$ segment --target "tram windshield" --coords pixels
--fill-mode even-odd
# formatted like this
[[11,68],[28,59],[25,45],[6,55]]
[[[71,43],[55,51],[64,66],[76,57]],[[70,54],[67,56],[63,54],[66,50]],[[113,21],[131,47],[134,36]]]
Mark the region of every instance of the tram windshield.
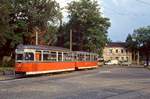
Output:
[[24,60],[25,61],[34,61],[34,53],[30,52],[27,52],[23,53],[17,52],[16,55],[16,61],[20,62]]
[[33,61],[34,59],[34,54],[31,52],[25,52],[25,60],[28,61]]
[[16,55],[16,60],[18,61],[22,61],[23,59],[23,53],[19,53],[17,54]]

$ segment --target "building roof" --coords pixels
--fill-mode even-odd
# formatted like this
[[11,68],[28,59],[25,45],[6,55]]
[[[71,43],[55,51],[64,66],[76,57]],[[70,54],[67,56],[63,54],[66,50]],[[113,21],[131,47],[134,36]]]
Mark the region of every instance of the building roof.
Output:
[[106,47],[126,47],[126,43],[124,42],[112,42],[108,44],[107,43]]

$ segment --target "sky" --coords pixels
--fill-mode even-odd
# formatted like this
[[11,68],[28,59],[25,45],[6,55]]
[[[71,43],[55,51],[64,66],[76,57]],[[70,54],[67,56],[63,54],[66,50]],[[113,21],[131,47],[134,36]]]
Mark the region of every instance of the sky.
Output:
[[[132,34],[134,30],[140,27],[142,27],[150,25],[150,0],[97,0],[101,8],[101,11],[105,17],[109,18],[111,23],[111,26],[108,31],[108,36],[111,40],[115,42],[116,41],[125,41],[128,34]],[[59,2],[61,7],[67,6],[65,5],[70,2],[74,0],[57,0],[55,1]],[[67,20],[67,12],[64,10],[63,9],[64,17],[65,15],[64,20]],[[77,1],[79,0],[75,0]]]

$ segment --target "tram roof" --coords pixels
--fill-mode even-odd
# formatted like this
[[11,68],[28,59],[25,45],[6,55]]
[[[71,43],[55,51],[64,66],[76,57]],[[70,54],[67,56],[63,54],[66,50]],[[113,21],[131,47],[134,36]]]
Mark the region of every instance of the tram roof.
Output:
[[51,50],[64,51],[71,51],[69,49],[60,47],[53,46],[39,45],[19,45],[18,44],[17,49],[30,49],[43,50]]
[[94,54],[98,54],[96,53],[91,52],[79,51],[73,51],[77,53],[82,53],[87,54],[85,53],[89,54],[87,53]]

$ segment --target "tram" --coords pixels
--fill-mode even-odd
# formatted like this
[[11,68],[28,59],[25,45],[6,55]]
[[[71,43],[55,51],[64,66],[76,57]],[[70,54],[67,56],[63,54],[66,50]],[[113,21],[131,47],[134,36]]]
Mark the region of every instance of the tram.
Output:
[[97,67],[97,61],[98,55],[94,53],[85,52],[77,51],[70,51],[69,49],[58,47],[51,46],[37,45],[18,45],[16,51],[15,71],[16,74],[22,74],[29,75],[47,73],[57,72],[68,71],[73,71],[77,69],[95,68]]

